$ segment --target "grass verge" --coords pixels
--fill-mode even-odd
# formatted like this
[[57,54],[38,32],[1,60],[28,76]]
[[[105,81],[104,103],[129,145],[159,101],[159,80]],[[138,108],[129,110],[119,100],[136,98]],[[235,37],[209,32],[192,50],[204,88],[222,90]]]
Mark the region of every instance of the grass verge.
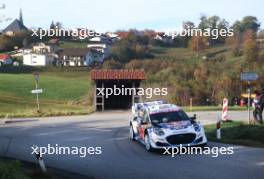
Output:
[[5,158],[0,157],[0,179],[70,179],[74,178],[87,179],[91,179],[95,177],[79,175],[75,173],[73,173],[66,171],[61,170],[47,167],[48,172],[44,173],[42,172],[37,164],[21,161]]
[[[184,106],[183,109],[187,112],[203,111],[221,111],[222,109],[222,107],[220,106],[193,106],[192,108],[189,106]],[[247,107],[233,106],[229,106],[228,110],[229,109],[231,111],[243,111],[247,110]]]
[[213,125],[206,125],[205,128],[206,134],[208,138],[209,141],[219,142],[233,144],[249,146],[258,147],[264,147],[264,136],[263,138],[264,132],[264,125],[254,124],[256,125],[249,125],[242,122],[226,122],[221,124],[221,140],[216,139],[216,128],[215,124]]

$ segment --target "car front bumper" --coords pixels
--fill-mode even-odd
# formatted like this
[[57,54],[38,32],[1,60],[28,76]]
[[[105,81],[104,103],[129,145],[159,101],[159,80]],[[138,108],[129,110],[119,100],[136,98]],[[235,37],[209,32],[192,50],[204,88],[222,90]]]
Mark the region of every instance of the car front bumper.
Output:
[[[150,139],[151,145],[151,146],[156,149],[163,149],[165,147],[181,147],[198,146],[203,145],[207,143],[207,139],[206,136],[202,130],[202,133],[198,134],[199,135],[195,134],[196,135],[195,139],[190,142],[186,142],[174,144],[168,142],[167,139],[170,136],[159,137],[161,136],[151,135]],[[183,134],[178,134],[181,135]]]

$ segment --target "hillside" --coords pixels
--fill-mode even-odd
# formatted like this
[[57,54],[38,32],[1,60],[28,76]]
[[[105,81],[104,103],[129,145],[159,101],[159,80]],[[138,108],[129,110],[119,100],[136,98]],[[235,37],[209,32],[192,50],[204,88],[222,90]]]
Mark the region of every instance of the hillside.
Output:
[[[240,97],[241,90],[240,73],[241,69],[248,70],[252,67],[247,66],[243,56],[238,57],[234,57],[229,49],[223,45],[205,50],[203,53],[198,55],[187,48],[176,48],[152,47],[151,52],[155,58],[147,59],[136,59],[124,64],[119,64],[118,68],[138,69],[143,68],[147,74],[147,80],[142,83],[143,87],[167,87],[169,92],[169,96],[155,96],[154,99],[165,99],[171,102],[181,105],[188,106],[192,97],[194,105],[203,105],[207,104],[206,99],[210,99],[212,105],[219,105],[224,97],[228,97],[232,100],[233,97]],[[40,87],[45,91],[40,96],[41,108],[42,114],[36,114],[35,96],[29,92],[35,88],[35,83],[32,70],[19,73],[14,73],[10,72],[0,73],[0,118],[8,114],[12,116],[58,115],[86,113],[90,112],[92,107],[93,95],[92,84],[89,75],[89,70],[85,69],[80,70],[72,68],[70,71],[55,68],[51,70],[45,68],[40,71]],[[116,68],[116,62],[105,61],[103,68]],[[257,70],[259,71],[262,67],[261,65]]]

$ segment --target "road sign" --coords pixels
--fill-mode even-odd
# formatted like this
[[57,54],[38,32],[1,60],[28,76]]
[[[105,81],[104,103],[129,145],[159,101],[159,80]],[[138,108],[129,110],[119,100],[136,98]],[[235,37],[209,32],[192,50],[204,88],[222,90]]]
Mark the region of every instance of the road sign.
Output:
[[42,93],[43,93],[43,89],[37,89],[35,90],[31,90],[31,93],[35,94]]
[[246,81],[248,86],[248,96],[247,94],[248,100],[248,119],[250,125],[250,109],[251,103],[252,87],[252,83],[250,82],[255,81],[259,78],[259,77],[257,73],[253,72],[243,72],[245,73],[241,73],[241,79],[242,81]]
[[243,72],[245,73],[241,73],[241,80],[244,81],[254,81],[258,79],[259,77],[257,73],[253,72]]
[[37,83],[39,80],[39,75],[40,77],[39,73],[34,73],[34,76]]
[[[243,93],[242,92],[241,97],[245,98],[249,98],[249,94],[247,93]],[[250,98],[255,98],[256,96],[256,94],[251,94]]]

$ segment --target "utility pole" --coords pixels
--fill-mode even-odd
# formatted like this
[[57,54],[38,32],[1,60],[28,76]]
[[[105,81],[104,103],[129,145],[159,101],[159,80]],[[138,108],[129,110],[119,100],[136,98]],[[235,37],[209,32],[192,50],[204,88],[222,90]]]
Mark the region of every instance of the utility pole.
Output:
[[250,113],[251,99],[251,83],[252,82],[248,81],[248,122],[250,125]]
[[[35,81],[35,88],[36,86],[35,90],[38,90],[39,82],[39,73],[34,73]],[[39,98],[39,94],[37,91],[36,96],[37,110],[38,113],[40,110]]]
[[255,72],[242,72],[241,75],[241,81],[247,82],[247,88],[248,96],[247,94],[248,100],[248,122],[250,125],[250,113],[251,99],[252,87],[252,83],[250,82],[258,80],[259,77],[257,73]]

